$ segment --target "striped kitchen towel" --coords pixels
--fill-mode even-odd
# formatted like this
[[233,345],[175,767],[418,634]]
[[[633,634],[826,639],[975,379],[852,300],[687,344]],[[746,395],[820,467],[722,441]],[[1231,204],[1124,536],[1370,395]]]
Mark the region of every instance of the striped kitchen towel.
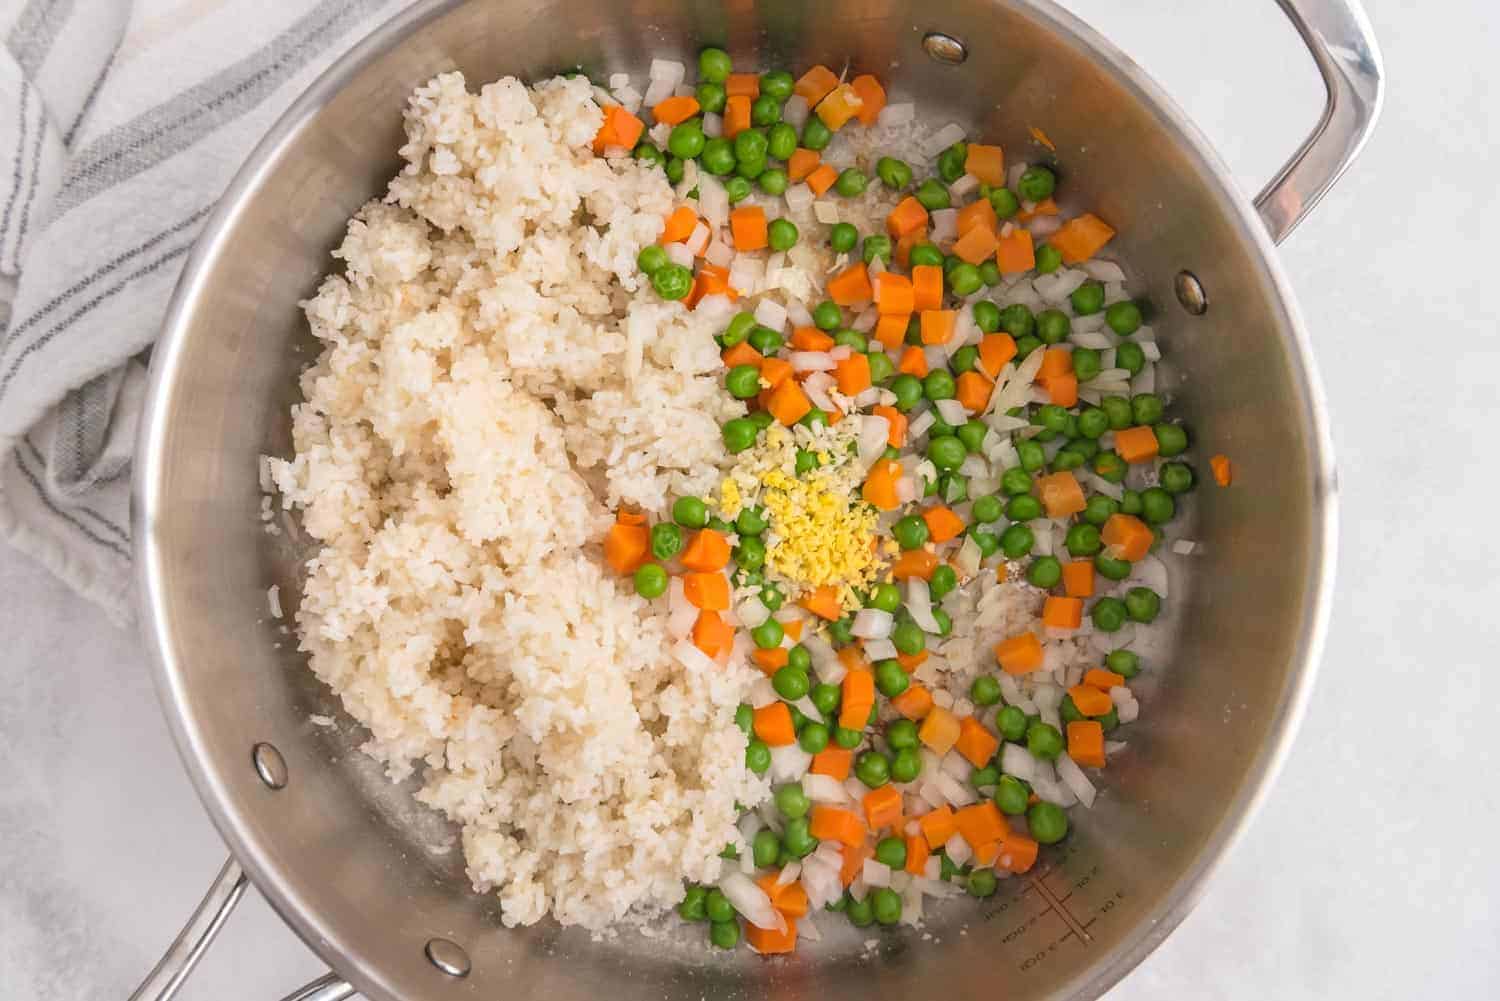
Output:
[[288,104],[339,54],[407,2],[400,0],[0,0],[0,312],[0,538],[37,559],[122,624],[131,618],[128,502],[131,451],[144,390],[145,361],[181,265],[202,224],[244,157]]

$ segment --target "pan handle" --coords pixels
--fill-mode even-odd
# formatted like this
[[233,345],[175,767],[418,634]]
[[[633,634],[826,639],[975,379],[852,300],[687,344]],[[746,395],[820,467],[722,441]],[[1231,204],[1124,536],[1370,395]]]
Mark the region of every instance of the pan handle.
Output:
[[[129,997],[129,1001],[169,1001],[178,992],[226,922],[248,885],[248,880],[238,862],[231,856],[223,865],[205,895],[167,951],[141,984]],[[350,984],[330,973],[308,984],[286,997],[283,1001],[343,1001],[357,993]]]
[[1307,45],[1325,84],[1326,98],[1322,116],[1310,135],[1255,199],[1254,203],[1274,243],[1281,243],[1345,171],[1369,138],[1380,112],[1384,94],[1384,72],[1381,55],[1367,17],[1358,0],[1277,0]]

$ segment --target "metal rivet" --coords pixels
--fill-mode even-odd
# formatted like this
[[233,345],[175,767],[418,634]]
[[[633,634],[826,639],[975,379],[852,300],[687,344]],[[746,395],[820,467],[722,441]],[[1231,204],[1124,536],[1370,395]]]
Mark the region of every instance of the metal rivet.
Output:
[[451,941],[435,937],[427,942],[424,951],[430,962],[442,972],[458,979],[467,976],[471,968],[470,960],[465,950]]
[[256,772],[264,783],[271,789],[279,790],[287,785],[288,777],[287,766],[280,752],[271,744],[262,742],[255,745],[252,754],[252,759]]
[[936,61],[952,65],[958,65],[964,62],[967,56],[966,47],[961,41],[949,35],[938,32],[932,32],[923,37],[923,46],[927,54]]
[[1199,279],[1189,271],[1183,269],[1175,277],[1174,286],[1177,298],[1186,311],[1195,316],[1204,314],[1208,308],[1209,302],[1205,291]]

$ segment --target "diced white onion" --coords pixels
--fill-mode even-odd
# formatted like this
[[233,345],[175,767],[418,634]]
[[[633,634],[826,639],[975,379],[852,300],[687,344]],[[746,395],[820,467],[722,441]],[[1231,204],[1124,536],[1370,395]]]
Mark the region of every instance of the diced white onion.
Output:
[[1156,390],[1155,365],[1148,362],[1131,380],[1130,387],[1132,394],[1154,393]]
[[[914,119],[915,111],[914,104],[906,102],[888,104],[880,112],[877,119],[877,124],[882,127],[897,126],[908,124]],[[782,117],[786,117],[784,108]],[[786,102],[790,105],[791,99]]]
[[794,372],[831,371],[835,366],[835,360],[826,352],[802,351],[791,352],[788,357]]
[[800,130],[808,119],[811,110],[805,96],[795,94],[782,105],[782,119],[796,128]]
[[796,743],[771,748],[771,765],[769,775],[772,782],[777,783],[794,782],[800,780],[810,767],[812,756]]
[[977,802],[977,795],[973,789],[965,783],[954,778],[945,772],[941,771],[932,779],[949,804],[960,807],[970,805]]
[[814,405],[825,411],[832,411],[835,406],[828,394],[834,387],[834,378],[826,372],[814,372],[805,379],[803,385],[804,391]]
[[837,202],[825,200],[820,200],[813,203],[813,213],[818,222],[828,225],[839,223],[839,211]]
[[1172,542],[1172,552],[1179,555],[1189,555],[1193,553],[1197,547],[1197,543],[1193,540],[1179,539]]
[[920,489],[918,482],[914,477],[907,475],[899,478],[896,483],[896,494],[899,502],[905,504],[917,499]]
[[664,249],[669,260],[684,267],[691,268],[694,262],[694,252],[683,243],[678,242],[665,245]]
[[964,139],[966,134],[964,128],[956,123],[949,123],[938,130],[921,143],[921,149],[929,157],[934,156],[955,143]]
[[967,782],[973,771],[972,765],[959,753],[951,751],[941,759],[940,768],[942,772],[961,782]]
[[1128,586],[1144,586],[1156,592],[1162,599],[1169,598],[1169,583],[1166,565],[1157,557],[1148,553],[1133,565]]
[[803,776],[801,784],[804,792],[811,801],[826,803],[846,803],[849,798],[842,782],[827,775],[809,773]]
[[1061,269],[1049,275],[1041,275],[1032,281],[1032,287],[1043,300],[1051,304],[1061,303],[1089,279],[1087,274],[1079,270]]
[[932,211],[930,215],[931,230],[930,237],[931,242],[940,245],[950,242],[957,237],[957,210],[950,208]]
[[653,77],[650,80],[643,98],[643,104],[649,108],[653,108],[662,101],[673,95],[677,82],[664,78]]
[[886,417],[875,415],[864,415],[859,418],[858,458],[862,466],[867,469],[882,455],[889,439],[890,423]]
[[649,65],[648,78],[652,80],[666,80],[673,88],[685,79],[686,69],[683,63],[671,60],[658,59],[654,58]]
[[866,884],[872,887],[889,887],[891,883],[891,871],[890,867],[870,857],[863,862],[862,875]]
[[840,684],[848,670],[839,659],[830,644],[822,637],[815,632],[808,630],[803,633],[801,644],[808,651],[819,681],[830,684]]
[[1025,748],[1018,744],[1007,742],[1002,745],[1001,760],[1001,771],[1006,774],[1010,774],[1018,778],[1029,782],[1035,773],[1035,764],[1036,760]]
[[862,333],[867,333],[874,329],[879,319],[879,312],[874,306],[860,312],[853,320],[850,325],[851,328]]
[[745,255],[737,255],[730,266],[729,284],[743,295],[753,295],[759,290],[763,275],[763,262]]
[[941,399],[934,402],[939,416],[948,424],[955,427],[961,426],[967,422],[968,414],[963,404],[955,399]]
[[704,222],[700,221],[695,226],[692,232],[684,242],[684,246],[695,256],[701,256],[702,252],[707,248],[710,237],[710,229]]
[[1056,762],[1059,777],[1086,808],[1092,808],[1096,794],[1095,788],[1076,762],[1066,753],[1061,753]]
[[861,391],[853,397],[853,401],[856,407],[863,409],[871,407],[880,402],[880,395],[879,388],[873,386]]
[[1100,331],[1080,332],[1076,330],[1069,335],[1069,341],[1079,347],[1089,348],[1097,350],[1103,350],[1113,346],[1110,336]]
[[926,633],[935,634],[942,630],[932,612],[929,584],[920,577],[913,576],[907,579],[907,609],[914,623]]
[[875,608],[863,608],[856,613],[851,630],[854,636],[864,639],[880,640],[888,637],[893,627],[893,617],[891,613]]
[[806,211],[814,202],[816,197],[808,186],[804,183],[798,183],[787,188],[784,197],[788,207],[794,213]]
[[960,834],[954,833],[944,845],[944,851],[955,866],[962,866],[973,858],[972,849]]
[[965,577],[971,577],[978,572],[983,556],[978,544],[971,536],[967,536],[958,551],[956,559],[957,567]]
[[731,872],[720,878],[718,887],[738,913],[753,925],[766,930],[785,932],[786,928],[785,920],[776,909],[765,892],[743,873]]
[[896,658],[898,653],[892,641],[888,639],[879,639],[877,640],[868,640],[863,644],[865,654],[872,662]]
[[958,471],[964,476],[971,479],[986,477],[990,469],[987,462],[981,455],[970,454],[966,456]]
[[734,250],[726,244],[721,242],[712,242],[705,252],[704,257],[706,262],[714,266],[727,269],[735,258]]
[[977,190],[980,184],[979,179],[971,174],[966,173],[948,187],[950,194],[954,199],[962,198]]
[[754,317],[757,323],[767,327],[779,333],[784,329],[787,314],[786,307],[770,299],[762,299],[758,304],[754,312]]
[[1095,258],[1084,262],[1079,266],[1092,278],[1101,282],[1125,282],[1125,274],[1119,265],[1113,261]]
[[934,423],[936,418],[933,412],[929,410],[924,410],[911,419],[908,426],[909,437],[916,438],[922,436]]

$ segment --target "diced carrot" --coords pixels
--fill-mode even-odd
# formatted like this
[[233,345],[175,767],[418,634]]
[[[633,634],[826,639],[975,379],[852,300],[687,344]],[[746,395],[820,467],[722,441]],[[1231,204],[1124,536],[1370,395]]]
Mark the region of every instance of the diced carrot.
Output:
[[926,842],[931,850],[939,850],[952,836],[956,830],[954,814],[949,805],[944,805],[920,817],[918,823]]
[[1076,406],[1079,398],[1078,377],[1072,372],[1035,380],[1049,394],[1050,402],[1058,406],[1069,408]]
[[644,129],[644,122],[621,106],[612,105],[605,108],[603,122],[593,141],[594,153],[602,153],[609,146],[632,148],[636,145]]
[[957,831],[972,848],[997,842],[1010,831],[1008,825],[993,800],[986,800],[981,803],[961,808],[954,814],[954,823]]
[[940,309],[943,289],[943,272],[940,265],[919,265],[911,269],[914,292],[914,308],[919,310]]
[[783,426],[792,426],[813,409],[812,404],[803,390],[794,380],[788,379],[772,390],[768,399],[766,408]]
[[893,406],[883,405],[877,405],[872,408],[872,415],[883,417],[887,420],[889,426],[888,433],[888,446],[896,448],[900,448],[905,444],[908,426],[908,418]]
[[1001,368],[1017,354],[1017,345],[1012,337],[1005,333],[991,333],[983,335],[979,347],[979,362],[984,371],[992,380],[998,377]]
[[761,379],[771,390],[775,390],[792,378],[793,374],[791,362],[783,358],[771,357],[765,359],[760,366]]
[[[1102,724],[1096,720],[1081,720],[1067,723],[1067,735],[1068,755],[1079,765],[1098,768],[1105,767],[1106,762]],[[1108,697],[1104,695],[1105,703],[1109,702]]]
[[862,496],[868,503],[881,510],[894,510],[899,504],[895,484],[902,474],[900,464],[892,460],[879,460],[873,465],[862,486]]
[[787,162],[787,174],[789,179],[793,184],[802,181],[817,168],[821,160],[820,152],[798,147],[793,153]]
[[983,768],[995,754],[999,747],[999,739],[987,729],[972,715],[961,720],[959,736],[954,748],[976,768]]
[[851,671],[843,678],[838,725],[847,729],[862,731],[867,724],[870,711],[874,704],[875,685],[873,672],[865,671]]
[[862,102],[856,113],[861,123],[867,126],[873,126],[876,122],[879,114],[887,102],[887,94],[875,76],[863,74],[851,80],[851,86]]
[[763,361],[763,357],[746,340],[741,342],[726,349],[721,353],[721,358],[726,368],[733,368],[740,365],[752,365],[759,369]]
[[1219,487],[1226,487],[1231,485],[1233,477],[1232,465],[1230,460],[1226,455],[1216,454],[1210,457],[1210,466],[1214,480]]
[[862,803],[867,825],[872,832],[888,827],[901,816],[902,801],[900,792],[888,784],[870,791],[864,797]]
[[1111,698],[1106,692],[1087,684],[1080,684],[1069,687],[1068,693],[1071,697],[1076,708],[1085,716],[1100,716],[1109,712],[1113,705]]
[[1036,376],[1038,381],[1051,376],[1072,373],[1072,352],[1064,348],[1053,347],[1045,349],[1043,359]]
[[812,835],[820,840],[830,840],[853,846],[863,845],[865,838],[865,826],[860,816],[851,810],[819,804],[812,808],[809,827]]
[[924,229],[927,225],[929,216],[925,207],[913,196],[904,197],[887,217],[887,229],[891,236],[899,238],[917,230]]
[[763,208],[757,206],[743,206],[730,212],[730,225],[736,251],[748,251],[762,249],[768,247],[768,225]]
[[1083,598],[1092,597],[1095,589],[1095,573],[1093,565],[1089,560],[1077,560],[1064,563],[1062,570],[1062,582],[1065,594],[1070,597]]
[[1083,602],[1081,598],[1050,596],[1044,602],[1042,620],[1044,625],[1055,628],[1076,629],[1081,625]]
[[695,533],[679,557],[681,563],[688,571],[705,572],[722,571],[729,561],[731,551],[727,540],[723,534],[712,528],[702,528]]
[[965,530],[964,522],[949,507],[938,505],[923,510],[920,514],[928,527],[931,540],[935,543],[946,542],[956,537]]
[[918,721],[926,717],[934,705],[933,697],[926,688],[918,684],[911,684],[901,694],[891,700],[892,706],[904,717],[910,720]]
[[790,341],[792,347],[799,351],[828,352],[836,345],[831,336],[815,327],[805,326],[794,329]]
[[824,97],[816,106],[815,113],[831,131],[837,132],[852,118],[856,115],[862,104],[861,98],[851,84],[846,83],[838,86]]
[[1000,839],[997,859],[1008,871],[1018,874],[1028,872],[1034,865],[1039,855],[1039,843],[1030,837],[1015,832],[1011,832]]
[[780,870],[771,870],[756,880],[756,884],[770,899],[774,908],[788,918],[799,918],[806,915],[809,901],[805,890],[799,881],[778,885]]
[[913,312],[913,292],[910,279],[894,272],[887,271],[879,274],[873,279],[875,302],[880,315],[907,315]]
[[748,922],[745,923],[746,944],[761,955],[789,954],[795,951],[797,939],[796,922],[792,917],[784,917],[786,926],[784,930],[764,929]]
[[776,671],[787,664],[789,657],[788,647],[779,646],[769,649],[756,649],[752,651],[751,657],[757,667],[768,676],[774,675]]
[[673,125],[680,124],[698,113],[700,106],[696,98],[692,96],[674,96],[667,98],[655,105],[652,109],[652,114],[657,122]]
[[995,648],[996,659],[1001,668],[1008,674],[1017,675],[1027,674],[1041,667],[1043,662],[1043,651],[1039,641],[1034,633],[1027,631],[1002,641]]
[[826,620],[832,621],[843,617],[843,612],[836,587],[832,585],[824,585],[804,594],[798,603],[801,607]]
[[1101,668],[1091,668],[1084,675],[1084,683],[1104,691],[1117,687],[1123,686],[1125,682],[1124,676],[1115,672]]
[[999,855],[999,841],[992,841],[984,843],[973,848],[974,855],[973,862],[975,866],[991,866]]
[[980,198],[959,210],[956,221],[958,234],[962,236],[977,227],[982,227],[994,235],[998,228],[998,218],[991,202],[986,198]]
[[793,643],[800,642],[806,620],[799,618],[793,618],[783,622],[784,631],[786,636],[790,637]]
[[981,373],[971,370],[959,375],[956,381],[956,389],[955,398],[971,413],[979,413],[987,406],[994,384]]
[[725,92],[727,96],[742,96],[752,100],[760,95],[760,78],[758,74],[752,73],[731,73],[725,83]]
[[918,736],[922,744],[941,757],[952,749],[960,734],[960,723],[953,713],[943,707],[934,705],[919,727]]
[[665,244],[685,241],[691,236],[698,222],[698,215],[692,208],[686,205],[679,205],[667,218],[659,242]]
[[1152,531],[1144,522],[1135,516],[1118,513],[1109,516],[1101,532],[1101,540],[1113,558],[1136,562],[1148,553],[1153,540]]
[[622,508],[617,513],[617,523],[625,525],[640,526],[647,525],[648,521],[645,513],[637,512]]
[[921,311],[920,318],[921,339],[924,345],[939,345],[947,343],[953,336],[956,326],[957,311],[929,309]]
[[1113,229],[1092,213],[1086,213],[1065,222],[1047,241],[1061,252],[1064,263],[1072,265],[1090,259],[1111,240],[1115,233]]
[[794,725],[788,704],[779,700],[754,710],[752,730],[756,736],[770,746],[784,746],[792,744],[796,738]]
[[724,295],[734,302],[738,297],[738,292],[729,285],[727,269],[704,262],[699,268],[687,301],[688,308],[694,308],[705,296],[717,294]]
[[996,145],[986,145],[970,143],[967,148],[965,172],[975,177],[982,183],[992,186],[1000,186],[1005,184],[1004,156],[1002,148]]
[[1149,461],[1157,456],[1159,449],[1159,443],[1152,428],[1143,425],[1117,431],[1115,437],[1115,450],[1128,463],[1139,463]]
[[915,654],[906,654],[898,652],[896,658],[901,667],[907,674],[911,674],[918,667],[927,660],[930,654],[926,649]]
[[873,856],[873,848],[867,840],[862,840],[857,844],[844,844],[842,850],[842,857],[840,871],[841,884],[847,888],[861,874],[864,862]]
[[1035,259],[1033,241],[1030,231],[1018,226],[1012,226],[1010,233],[999,237],[996,255],[996,262],[1001,274],[1016,274],[1031,270],[1035,265]]
[[692,639],[695,646],[703,653],[711,658],[716,658],[729,650],[733,642],[733,630],[716,611],[704,610],[699,613],[692,631]]
[[830,164],[821,164],[808,175],[805,182],[814,195],[820,196],[830,189],[836,181],[838,176],[838,170]]
[[1050,150],[1056,152],[1056,147],[1054,143],[1046,133],[1038,127],[1034,126],[1028,126],[1028,132],[1033,139]]
[[803,97],[810,108],[815,106],[839,84],[839,77],[825,66],[818,64],[806,71],[794,84],[794,93]]
[[966,262],[978,266],[998,251],[999,244],[998,239],[991,230],[976,225],[963,234],[953,245],[952,252]]
[[855,753],[851,750],[830,744],[823,750],[814,755],[809,770],[814,774],[826,775],[842,782],[848,778]]
[[924,874],[926,863],[930,855],[930,851],[925,836],[921,834],[906,836],[905,840],[907,860],[904,869],[908,874],[920,876]]
[[899,315],[883,315],[879,317],[873,332],[876,339],[887,351],[897,351],[904,342],[906,329],[909,323],[910,313]]
[[869,301],[874,294],[866,266],[862,261],[851,266],[827,281],[827,289],[830,299],[840,306],[850,306]]
[[727,576],[721,571],[713,572],[689,572],[683,576],[684,595],[693,606],[703,610],[724,611],[728,609],[730,592]]
[[747,96],[728,96],[726,103],[722,128],[725,137],[732,139],[741,132],[751,127],[751,98]]
[[1061,213],[1053,198],[1049,197],[1034,205],[1031,210],[1022,209],[1014,218],[1016,222],[1024,223],[1041,216],[1056,215]]
[[868,356],[855,350],[847,357],[837,362],[834,369],[835,380],[840,393],[852,397],[873,385]]
[[904,550],[892,564],[891,571],[894,579],[901,580],[918,577],[928,581],[940,562],[935,554],[922,549]]
[[649,530],[642,524],[628,524],[617,522],[610,529],[605,539],[604,550],[606,561],[618,575],[631,575],[647,561],[649,549]]
[[1038,492],[1048,516],[1052,518],[1064,518],[1083,511],[1087,505],[1082,489],[1071,470],[1063,470],[1058,472],[1041,477],[1037,480]]
[[925,353],[922,349],[916,346],[907,346],[903,351],[897,366],[898,372],[922,378],[928,374],[928,365]]
[[861,647],[856,645],[848,645],[839,649],[836,656],[847,672],[854,671],[871,671],[872,667],[868,659],[864,654]]

